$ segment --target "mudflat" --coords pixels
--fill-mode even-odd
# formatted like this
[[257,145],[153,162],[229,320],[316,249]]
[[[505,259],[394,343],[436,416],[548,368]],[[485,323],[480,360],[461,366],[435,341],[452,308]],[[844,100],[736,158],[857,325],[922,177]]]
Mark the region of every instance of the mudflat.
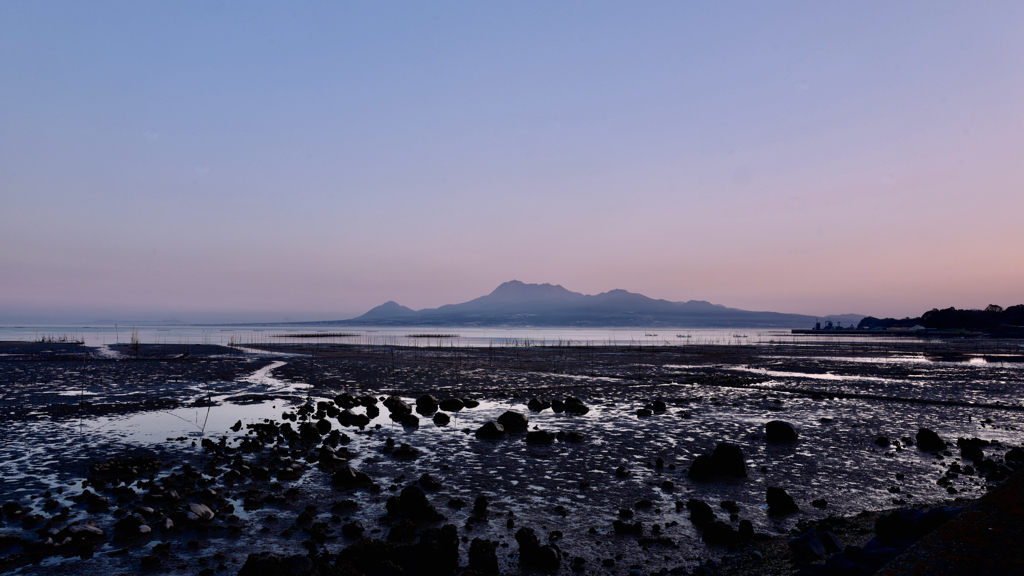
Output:
[[[826,567],[834,542],[819,555],[814,541],[835,537],[866,570],[914,542],[885,541],[887,529],[905,519],[914,527],[951,518],[1023,466],[1017,458],[1024,436],[1020,356],[1004,344],[972,347],[925,342],[904,344],[652,347],[544,346],[485,348],[302,345],[239,349],[216,346],[112,347],[102,351],[69,344],[0,343],[0,406],[6,423],[0,466],[0,569],[35,574],[60,570],[73,574],[138,572],[347,574],[490,573],[789,573]],[[767,499],[780,488],[792,502]],[[870,554],[884,543],[888,556]]]

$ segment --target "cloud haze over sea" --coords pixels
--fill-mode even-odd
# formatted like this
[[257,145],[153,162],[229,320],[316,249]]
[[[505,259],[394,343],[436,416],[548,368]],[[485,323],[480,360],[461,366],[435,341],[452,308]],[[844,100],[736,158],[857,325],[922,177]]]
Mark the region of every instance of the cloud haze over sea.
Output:
[[5,2],[0,5],[0,318],[145,313],[154,318],[194,314],[267,321],[348,318],[390,299],[416,309],[469,300],[508,280],[555,283],[590,295],[618,287],[665,300],[706,300],[737,308],[822,315],[847,312],[913,317],[930,308],[1018,304],[1024,280],[1024,33],[1024,4],[1009,1],[976,3],[539,3],[265,3]]

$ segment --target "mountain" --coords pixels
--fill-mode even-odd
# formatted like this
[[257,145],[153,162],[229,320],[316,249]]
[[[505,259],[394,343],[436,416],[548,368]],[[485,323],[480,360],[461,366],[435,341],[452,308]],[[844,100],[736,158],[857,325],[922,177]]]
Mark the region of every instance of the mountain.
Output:
[[489,294],[463,303],[416,311],[390,301],[356,318],[329,323],[356,325],[362,324],[416,326],[548,326],[595,327],[754,328],[810,328],[819,320],[856,324],[865,316],[850,314],[820,318],[806,315],[747,311],[701,301],[672,302],[618,289],[594,295],[572,292],[559,285],[545,284],[528,284],[514,280],[502,284]]
[[415,316],[417,312],[407,307],[400,305],[393,301],[389,301],[372,309],[358,318],[367,321],[376,321],[388,319],[394,319]]

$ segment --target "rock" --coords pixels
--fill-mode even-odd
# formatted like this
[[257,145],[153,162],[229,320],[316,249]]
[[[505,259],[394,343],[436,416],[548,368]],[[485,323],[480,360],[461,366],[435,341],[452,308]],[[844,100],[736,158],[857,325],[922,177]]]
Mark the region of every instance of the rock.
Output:
[[412,408],[397,396],[391,396],[383,402],[384,406],[389,410],[391,419],[395,421],[401,421],[404,417],[412,414]]
[[578,432],[572,431],[567,434],[566,439],[569,442],[575,443],[579,443],[584,441],[584,435]]
[[716,520],[714,512],[710,505],[703,501],[698,499],[690,499],[686,504],[686,508],[690,510],[690,519],[693,524],[699,528],[703,528]]
[[616,476],[620,478],[624,478],[630,476],[630,471],[623,466],[619,466],[615,471]]
[[844,548],[844,546],[837,536],[830,531],[826,531],[817,535],[825,547],[826,553],[831,554],[841,552]]
[[491,421],[487,422],[476,431],[476,437],[483,439],[500,439],[504,437],[505,433],[505,428],[500,424]]
[[540,445],[552,444],[554,439],[554,434],[543,431],[532,431],[527,433],[526,438],[527,444]]
[[750,520],[744,519],[739,522],[738,536],[742,540],[749,540],[754,537],[754,533],[753,526]]
[[564,412],[577,415],[582,415],[588,413],[589,409],[579,398],[573,397],[566,397],[564,404]]
[[422,415],[427,416],[432,414],[438,410],[438,402],[436,398],[430,395],[425,395],[420,397],[416,401],[416,411]]
[[721,475],[743,477],[747,476],[746,466],[744,456],[742,450],[736,445],[728,443],[719,443],[712,454],[711,459],[711,463],[716,474]]
[[652,415],[652,411],[646,408],[641,408],[636,411],[637,418],[638,417],[648,417]]
[[469,564],[467,569],[482,575],[489,575],[498,574],[499,572],[496,550],[498,543],[497,541],[486,540],[478,538],[474,538],[471,543],[468,555]]
[[706,544],[719,546],[732,544],[738,540],[739,536],[734,528],[721,520],[716,520],[705,526],[702,535],[702,539]]
[[402,519],[394,524],[388,534],[387,539],[388,542],[407,542],[413,540],[416,534],[416,528],[412,521],[408,519]]
[[659,413],[665,412],[667,410],[667,406],[665,402],[661,400],[657,400],[652,403],[652,408],[654,412]]
[[616,534],[625,535],[642,535],[643,531],[641,522],[629,523],[618,519],[613,521],[613,529]]
[[929,451],[940,451],[945,450],[946,446],[945,442],[940,437],[938,434],[926,428],[920,428],[916,436],[916,444],[920,450]]
[[526,431],[528,427],[528,419],[525,415],[512,411],[506,411],[497,419],[497,423],[504,426],[506,432],[511,433]]
[[438,426],[444,426],[450,424],[450,417],[446,414],[442,412],[438,412],[433,415],[432,421]]
[[341,529],[342,534],[345,538],[354,539],[360,538],[365,530],[364,525],[358,520],[344,524]]
[[553,544],[541,547],[539,541],[532,528],[522,528],[514,535],[520,548],[520,564],[535,567],[546,572],[556,572],[560,566],[561,560],[561,552],[557,546]]
[[740,510],[739,506],[737,505],[735,501],[728,500],[720,502],[720,507],[727,511],[731,514],[737,514]]
[[413,486],[402,489],[400,496],[400,511],[402,518],[418,522],[430,522],[444,519],[444,516],[439,513],[426,497],[425,493],[420,488]]
[[367,475],[348,466],[345,466],[332,474],[331,480],[333,485],[346,489],[357,488],[367,488],[372,485],[372,481]]
[[981,447],[970,444],[966,444],[961,447],[961,458],[965,460],[970,460],[974,462],[979,462],[984,460],[984,453]]
[[885,436],[880,436],[873,442],[880,447],[885,448],[889,447],[891,445],[891,441]]
[[475,400],[463,397],[461,400],[466,408],[469,409],[475,408],[479,406],[479,402]]
[[474,515],[483,517],[487,515],[488,501],[485,495],[480,495],[475,499],[474,504],[473,511]]
[[1014,447],[1005,454],[1004,459],[1008,462],[1024,462],[1024,450],[1019,447]]
[[792,442],[798,439],[797,433],[791,424],[783,421],[775,420],[766,423],[765,428],[768,442]]
[[456,412],[462,410],[465,406],[462,400],[455,398],[447,398],[449,399],[442,400],[439,404],[440,409],[449,412]]
[[705,455],[698,455],[688,470],[687,476],[691,479],[697,481],[707,481],[713,479],[715,472],[712,463],[711,456]]
[[319,443],[322,435],[318,428],[309,422],[304,422],[299,425],[299,435],[302,441],[309,443]]
[[206,522],[213,520],[215,515],[213,511],[207,506],[203,504],[193,503],[187,506],[188,511],[195,515],[197,519]]
[[823,509],[827,507],[827,501],[824,499],[816,499],[812,501],[812,505],[816,508]]
[[533,412],[540,412],[548,408],[551,406],[550,402],[545,401],[535,398],[531,398],[527,405],[529,410]]
[[441,489],[442,487],[441,483],[436,480],[428,473],[424,473],[419,479],[418,482],[423,489],[428,490],[435,491]]
[[551,401],[551,409],[556,413],[561,413],[565,411],[565,403],[561,400],[556,400]]
[[331,431],[332,427],[331,423],[325,419],[321,419],[316,422],[315,426],[321,435],[326,435]]
[[790,495],[784,489],[776,487],[768,487],[766,493],[766,501],[769,507],[769,514],[774,515],[788,515],[799,511],[799,509]]
[[410,446],[409,444],[404,443],[392,452],[392,456],[401,460],[409,460],[417,458],[420,455],[419,450]]
[[789,547],[795,555],[806,558],[819,558],[826,555],[826,548],[814,530],[812,529],[796,537],[790,539],[788,543]]

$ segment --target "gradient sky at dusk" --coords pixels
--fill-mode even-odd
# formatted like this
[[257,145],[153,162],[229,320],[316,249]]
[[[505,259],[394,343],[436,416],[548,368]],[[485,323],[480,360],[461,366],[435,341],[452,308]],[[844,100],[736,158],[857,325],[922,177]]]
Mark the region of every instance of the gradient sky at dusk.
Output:
[[468,2],[464,3],[220,2],[9,2],[0,3],[0,322],[44,318],[165,317],[280,321],[350,317],[390,299],[416,309],[469,300],[508,280],[555,283],[586,294],[621,288],[668,300],[702,299],[739,308],[815,314],[915,315],[934,307],[1024,303],[1024,2]]

